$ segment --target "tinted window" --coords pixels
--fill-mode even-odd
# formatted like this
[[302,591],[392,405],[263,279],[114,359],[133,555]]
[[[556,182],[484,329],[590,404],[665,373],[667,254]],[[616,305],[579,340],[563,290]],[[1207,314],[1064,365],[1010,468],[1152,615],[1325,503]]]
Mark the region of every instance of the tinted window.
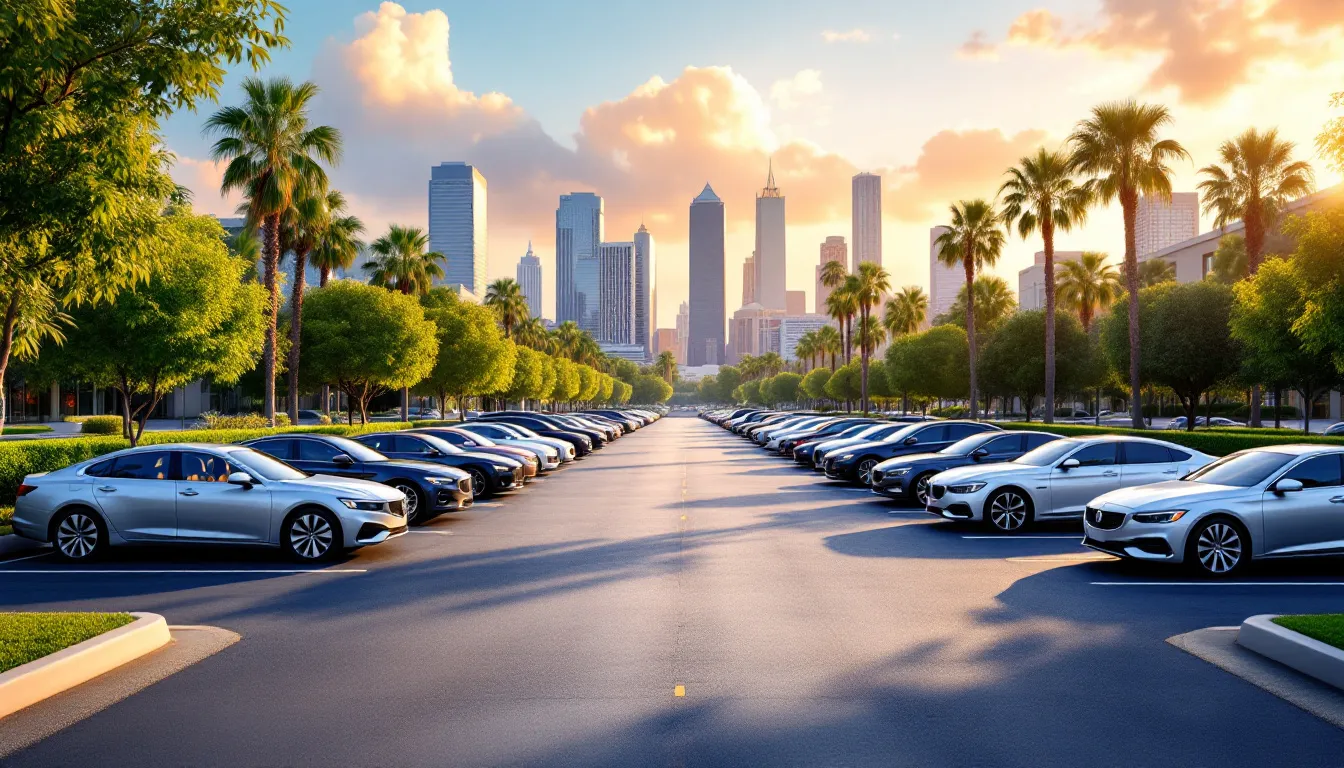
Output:
[[358,438],[358,442],[366,446],[382,452],[395,452],[393,445],[393,436],[389,435],[371,435]]
[[395,446],[394,451],[400,453],[420,454],[422,455],[431,453],[433,449],[428,443],[419,438],[402,435],[399,435],[392,438],[393,442]]
[[918,443],[922,444],[946,442],[947,426],[942,425],[931,427],[922,427],[913,431],[913,436],[917,438]]
[[181,468],[181,479],[193,482],[227,482],[228,476],[235,470],[226,459],[210,454],[195,452],[184,452],[180,454]]
[[1185,479],[1203,483],[1241,487],[1251,487],[1264,481],[1292,459],[1291,455],[1273,451],[1257,450],[1251,450],[1235,453],[1220,459],[1188,475]]
[[302,461],[308,461],[329,463],[333,461],[335,457],[344,452],[337,448],[317,440],[298,440],[298,459]]
[[1026,450],[1033,450],[1041,446],[1059,439],[1057,436],[1045,434],[1029,434],[1025,436],[1026,442],[1025,446]]
[[[466,437],[459,433],[444,431],[435,434],[436,437],[452,445],[459,446],[471,441]],[[411,439],[401,438],[397,441],[399,446],[405,443],[417,443],[416,448],[404,448],[401,450],[426,450],[423,443]]]
[[126,479],[149,479],[164,480],[169,479],[171,459],[171,453],[167,451],[149,451],[127,454],[117,457],[113,467],[111,477]]
[[945,440],[954,441],[986,431],[982,426],[974,424],[951,424],[946,427],[948,436],[943,439]]
[[1184,451],[1169,448],[1168,451],[1171,457],[1171,462],[1183,462],[1188,460],[1193,456],[1189,453]]
[[1290,469],[1283,477],[1300,481],[1305,488],[1328,487],[1341,485],[1341,471],[1340,454],[1330,454],[1309,459]]
[[230,456],[231,460],[246,470],[255,478],[275,481],[300,479],[310,475],[266,454],[250,448],[245,449],[231,451]]
[[1169,451],[1165,446],[1136,441],[1134,442],[1124,442],[1123,447],[1125,464],[1144,464],[1167,463],[1172,460]]
[[991,454],[998,454],[1015,453],[1021,450],[1023,437],[1019,435],[1008,435],[993,438],[981,446]]
[[101,477],[105,477],[109,475],[112,469],[115,460],[109,459],[95,464],[85,469],[85,476]]
[[1069,458],[1076,459],[1083,467],[1112,465],[1116,463],[1117,443],[1107,442],[1086,447],[1070,455]]

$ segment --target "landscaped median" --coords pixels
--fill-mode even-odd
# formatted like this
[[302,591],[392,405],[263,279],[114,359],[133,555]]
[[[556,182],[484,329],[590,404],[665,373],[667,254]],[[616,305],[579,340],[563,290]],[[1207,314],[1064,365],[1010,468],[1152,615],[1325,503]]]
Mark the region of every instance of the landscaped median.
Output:
[[1237,644],[1277,662],[1336,687],[1344,690],[1344,614],[1293,615],[1281,616],[1265,614],[1251,617],[1242,623],[1237,636]]
[[172,639],[163,616],[145,613],[0,613],[0,718],[97,677],[166,645]]
[[1082,437],[1107,434],[1133,435],[1164,440],[1216,456],[1223,456],[1237,451],[1265,446],[1310,443],[1344,445],[1344,438],[1310,435],[1282,430],[1239,428],[1219,428],[1191,431],[1162,429],[1136,430],[1130,428],[1068,424],[1046,424],[1041,422],[998,423],[1003,429],[1045,431],[1068,437]]

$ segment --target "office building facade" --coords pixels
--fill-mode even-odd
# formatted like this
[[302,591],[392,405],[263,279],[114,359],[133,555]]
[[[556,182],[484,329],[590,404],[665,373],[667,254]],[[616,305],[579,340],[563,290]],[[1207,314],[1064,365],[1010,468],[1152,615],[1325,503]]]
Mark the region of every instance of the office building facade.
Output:
[[858,265],[865,261],[882,264],[882,176],[870,173],[859,173],[852,178],[852,234],[853,262],[851,271],[857,272]]
[[690,324],[689,315],[689,302],[681,302],[675,324],[676,349],[678,356],[678,365],[686,365],[686,353],[689,341]]
[[[1018,309],[1025,311],[1045,309],[1045,252],[1036,252],[1034,264],[1018,272]],[[1078,261],[1084,252],[1078,251],[1055,251],[1055,278],[1057,287],[1060,275],[1060,265],[1066,261]],[[964,273],[961,280],[964,284]]]
[[837,261],[845,265],[848,271],[848,248],[844,236],[828,236],[820,247],[820,257],[818,265],[815,269],[815,295],[814,313],[819,314],[826,314],[826,303],[832,290],[822,283],[822,273],[825,266],[828,262]]
[[657,320],[657,300],[658,294],[655,240],[642,223],[634,236],[636,280],[635,287],[635,333],[637,343],[644,344],[646,352],[653,352],[653,337]]
[[637,344],[635,330],[635,285],[636,281],[635,246],[633,241],[601,243],[599,247],[599,332],[594,336],[599,342],[617,345],[628,345]]
[[756,222],[754,259],[755,267],[755,280],[754,301],[769,309],[785,310],[787,261],[786,250],[786,199],[776,185],[771,165],[765,187],[761,190],[756,199]]
[[689,219],[689,327],[687,351],[687,365],[696,366],[721,364],[725,349],[725,217],[724,204],[708,183],[691,204]]
[[600,247],[604,237],[604,200],[594,193],[573,193],[561,196],[556,215],[556,238],[557,322],[572,321],[596,338],[600,333],[600,280],[599,273]]
[[1137,254],[1140,258],[1199,236],[1199,199],[1197,193],[1173,193],[1170,204],[1159,198],[1144,195],[1139,199],[1135,224],[1135,242]]
[[926,316],[926,327],[938,316],[946,313],[956,301],[957,294],[965,284],[964,268],[959,264],[952,266],[945,265],[939,260],[936,242],[939,236],[948,231],[948,227],[938,226],[930,229],[930,254],[929,309]]
[[534,255],[532,245],[529,240],[527,253],[521,258],[516,270],[516,279],[528,303],[530,317],[541,317],[543,308],[542,299],[542,271],[540,259]]
[[742,282],[742,297],[741,306],[757,303],[757,272],[756,255],[754,251],[752,256],[747,258],[743,263]]
[[487,182],[479,170],[464,162],[445,162],[432,168],[428,189],[429,205],[429,232],[430,250],[444,255],[444,279],[435,282],[441,285],[458,285],[477,295],[484,295],[488,262],[487,233]]
[[799,341],[803,335],[827,325],[835,325],[829,317],[820,313],[814,314],[787,315],[781,318],[779,324],[779,353],[786,361],[795,360],[797,347]]
[[785,312],[789,315],[801,315],[806,313],[806,295],[805,291],[797,291],[792,290],[786,291]]
[[742,307],[735,312],[730,323],[728,359],[730,363],[735,364],[741,361],[746,355],[757,356],[773,351],[779,353],[779,325],[785,313],[781,310],[766,308],[756,302]]

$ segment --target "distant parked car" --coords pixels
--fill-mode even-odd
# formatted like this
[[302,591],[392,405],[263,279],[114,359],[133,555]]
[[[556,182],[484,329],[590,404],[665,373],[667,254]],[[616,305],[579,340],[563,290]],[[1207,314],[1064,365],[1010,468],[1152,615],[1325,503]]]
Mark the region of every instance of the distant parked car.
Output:
[[355,440],[367,449],[404,463],[431,464],[466,473],[470,476],[472,497],[481,500],[506,490],[521,487],[526,479],[522,463],[503,456],[465,451],[430,435],[406,432],[385,432],[358,436]]
[[871,485],[871,472],[881,462],[896,457],[940,450],[966,437],[986,431],[1003,431],[998,427],[987,423],[967,421],[942,421],[911,424],[878,442],[863,443],[846,447],[827,454],[823,466],[827,477],[864,485]]
[[930,480],[939,473],[953,468],[974,465],[987,465],[1016,460],[1025,453],[1049,442],[1061,439],[1059,435],[1049,433],[1013,431],[1005,432],[990,431],[972,435],[935,452],[924,452],[887,460],[876,466],[872,472],[872,488],[874,493],[900,500],[910,500],[926,507],[930,499]]
[[1327,427],[1322,434],[1333,436],[1344,436],[1344,422],[1339,422]]

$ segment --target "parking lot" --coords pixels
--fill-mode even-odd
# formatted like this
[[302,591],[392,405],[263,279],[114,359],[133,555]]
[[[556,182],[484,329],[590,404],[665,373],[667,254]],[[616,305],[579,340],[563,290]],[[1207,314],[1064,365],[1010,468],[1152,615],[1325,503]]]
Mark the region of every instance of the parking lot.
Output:
[[161,613],[173,624],[208,624],[239,632],[243,641],[4,761],[5,766],[97,764],[139,766],[588,764],[1161,765],[1333,765],[1344,755],[1344,732],[1165,642],[1167,637],[1204,627],[1236,624],[1253,613],[1344,612],[1344,562],[1327,559],[1258,566],[1234,581],[1192,581],[1177,570],[1137,567],[1080,547],[1077,528],[1050,527],[1006,538],[952,524],[807,472],[689,414],[675,414],[517,493],[432,522],[397,540],[321,567],[300,568],[269,552],[129,550],[94,565],[71,567],[32,554],[0,562],[0,610],[140,610]]

